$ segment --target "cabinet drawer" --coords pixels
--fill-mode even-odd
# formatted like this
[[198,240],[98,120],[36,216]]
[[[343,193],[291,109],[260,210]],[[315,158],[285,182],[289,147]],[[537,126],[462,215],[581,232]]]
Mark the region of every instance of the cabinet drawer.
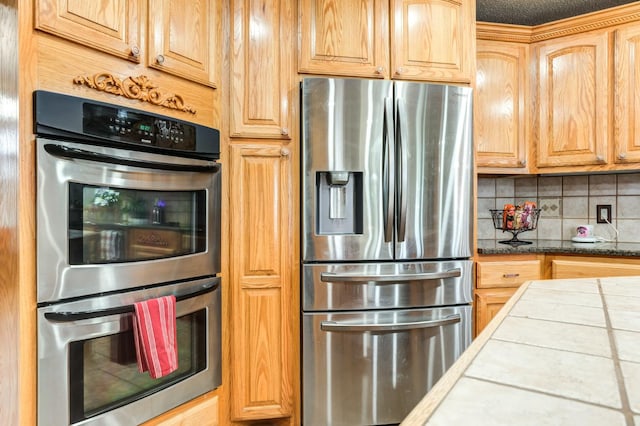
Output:
[[622,276],[633,276],[640,275],[640,264],[620,263],[614,263],[615,259],[608,262],[554,259],[551,262],[552,279],[577,278],[599,277]]
[[515,287],[519,286],[526,281],[533,280],[541,278],[541,260],[530,260],[528,261],[516,261],[512,262],[508,261],[500,262],[477,262],[477,288]]

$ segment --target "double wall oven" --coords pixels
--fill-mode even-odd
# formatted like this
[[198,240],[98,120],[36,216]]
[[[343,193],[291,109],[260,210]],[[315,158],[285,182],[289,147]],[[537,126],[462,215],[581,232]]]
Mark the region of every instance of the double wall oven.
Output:
[[[138,424],[221,385],[221,317],[220,242],[221,167],[219,163],[219,134],[218,130],[146,112],[50,92],[34,92],[37,157],[37,256],[38,412],[39,424]],[[157,380],[137,370],[132,324],[134,303],[167,295],[176,296],[178,359],[178,370]]]

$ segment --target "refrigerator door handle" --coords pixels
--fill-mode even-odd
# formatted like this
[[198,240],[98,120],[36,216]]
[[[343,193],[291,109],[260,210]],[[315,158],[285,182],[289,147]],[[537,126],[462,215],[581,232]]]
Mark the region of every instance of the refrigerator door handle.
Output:
[[348,331],[363,332],[371,331],[378,332],[383,332],[406,331],[415,329],[432,328],[453,324],[461,322],[461,314],[454,314],[437,320],[429,320],[410,322],[404,322],[385,324],[357,323],[329,321],[322,321],[320,327],[322,331],[327,331],[350,332]]
[[383,210],[384,242],[391,242],[393,238],[393,230],[394,206],[392,201],[394,196],[392,192],[395,187],[395,177],[392,171],[392,159],[394,155],[393,113],[393,103],[391,97],[386,97],[384,104],[383,135]]
[[403,135],[409,134],[404,130],[406,113],[403,99],[399,98],[396,101],[396,140],[397,145],[396,172],[398,184],[397,189],[398,205],[400,210],[397,225],[397,238],[398,242],[404,242],[406,233],[407,205],[407,201],[404,192],[408,185],[407,168],[407,156],[403,144]]
[[402,282],[418,280],[430,280],[459,277],[463,274],[461,268],[457,268],[445,271],[409,274],[376,274],[368,275],[353,273],[350,274],[346,273],[342,274],[327,272],[320,273],[320,278],[322,282],[334,282],[338,281],[345,282],[367,282],[371,281],[384,282]]

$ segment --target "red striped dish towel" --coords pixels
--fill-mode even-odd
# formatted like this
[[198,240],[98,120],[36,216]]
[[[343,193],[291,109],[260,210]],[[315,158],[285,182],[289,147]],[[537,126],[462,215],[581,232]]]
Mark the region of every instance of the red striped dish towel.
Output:
[[176,300],[174,295],[134,303],[135,313],[133,323],[133,328],[138,368],[139,372],[149,371],[150,376],[155,379],[169,374],[178,368],[178,360],[176,336]]

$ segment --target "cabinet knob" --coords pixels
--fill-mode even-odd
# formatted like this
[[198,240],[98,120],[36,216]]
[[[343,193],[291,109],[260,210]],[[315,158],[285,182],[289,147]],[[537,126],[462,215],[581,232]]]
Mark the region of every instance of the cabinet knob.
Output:
[[399,75],[403,73],[404,71],[405,70],[401,67],[398,67],[396,70],[396,74]]
[[161,54],[156,56],[156,62],[161,65],[164,63],[165,59],[165,57]]
[[382,66],[377,66],[375,69],[375,73],[378,74],[383,74],[384,70],[384,67]]
[[284,127],[285,128],[281,128],[281,135],[284,135],[285,136],[289,134],[289,132],[288,128]]
[[624,152],[622,152],[618,154],[618,158],[621,160],[624,160],[626,157],[626,153]]
[[523,160],[519,161],[519,164],[521,167],[525,167],[527,163],[527,161],[526,160]]
[[140,55],[140,50],[138,46],[135,45],[131,47],[131,55],[134,57],[138,58]]
[[281,148],[280,154],[284,157],[288,157],[290,154],[290,150],[287,148]]
[[601,155],[597,155],[596,158],[597,162],[601,162],[600,163],[604,162],[604,157]]

